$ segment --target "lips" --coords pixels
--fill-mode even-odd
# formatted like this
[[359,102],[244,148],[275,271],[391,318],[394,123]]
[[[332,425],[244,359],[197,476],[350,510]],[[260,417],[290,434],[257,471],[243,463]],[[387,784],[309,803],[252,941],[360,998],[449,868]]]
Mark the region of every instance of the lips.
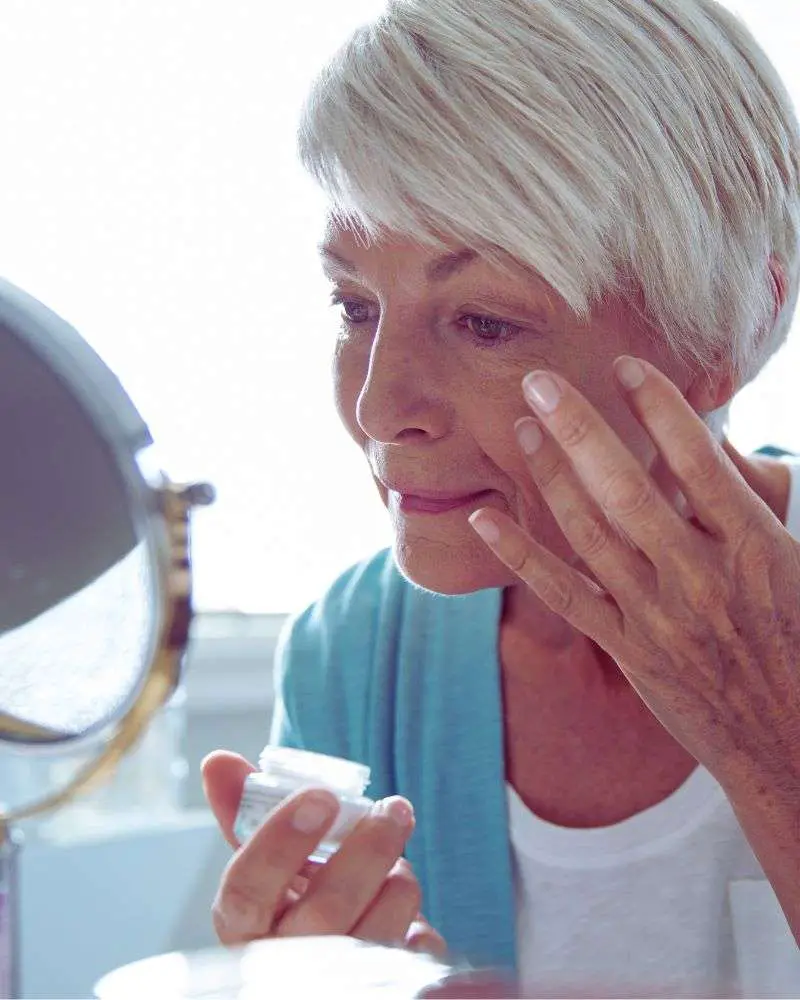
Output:
[[401,494],[399,504],[401,510],[406,513],[418,513],[437,514],[464,507],[479,500],[486,495],[486,491],[482,492],[448,499],[432,499],[418,496]]
[[462,502],[467,499],[489,491],[484,488],[473,488],[438,490],[433,490],[425,488],[417,488],[413,485],[379,479],[381,483],[386,489],[394,492],[404,497],[411,497],[428,501],[446,503]]
[[380,480],[386,489],[397,495],[399,509],[405,513],[424,513],[431,514],[442,513],[466,506],[477,501],[492,491],[483,489],[479,490],[438,490],[422,489],[410,485],[392,484]]

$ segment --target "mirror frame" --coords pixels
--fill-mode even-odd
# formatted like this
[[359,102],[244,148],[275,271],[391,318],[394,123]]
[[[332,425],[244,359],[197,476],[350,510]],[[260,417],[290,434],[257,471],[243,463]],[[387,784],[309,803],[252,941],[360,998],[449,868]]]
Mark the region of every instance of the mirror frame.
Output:
[[[0,815],[0,830],[8,825],[61,807],[110,776],[124,756],[141,736],[152,717],[167,701],[178,685],[182,671],[183,656],[188,642],[193,610],[191,601],[190,514],[192,508],[213,503],[213,489],[206,484],[173,484],[165,478],[161,487],[153,490],[162,514],[168,537],[168,561],[158,560],[157,566],[165,608],[160,625],[155,654],[136,697],[116,724],[115,730],[96,757],[79,769],[66,787],[39,800]],[[42,729],[7,716],[4,721],[12,733],[16,728],[22,740],[34,729],[40,737]],[[56,741],[65,742],[59,733]]]
[[60,732],[0,713],[1,741],[20,747],[73,745],[102,730],[114,730],[92,761],[80,768],[66,787],[29,804],[0,813],[0,833],[11,823],[58,808],[108,777],[179,683],[193,613],[191,604],[190,513],[193,507],[209,505],[214,499],[214,489],[206,483],[175,484],[161,471],[153,484],[143,467],[153,442],[150,431],[117,377],[77,330],[33,296],[0,277],[0,334],[19,338],[64,383],[108,447],[124,483],[137,537],[147,544],[155,579],[156,591],[154,626],[149,661],[143,668],[141,679],[124,701],[118,719],[102,719],[85,732],[76,734]]

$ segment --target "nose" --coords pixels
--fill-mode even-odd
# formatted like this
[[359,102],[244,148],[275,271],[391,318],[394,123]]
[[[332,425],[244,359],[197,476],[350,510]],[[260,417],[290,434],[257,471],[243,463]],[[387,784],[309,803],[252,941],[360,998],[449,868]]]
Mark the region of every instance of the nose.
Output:
[[427,437],[434,439],[445,433],[448,420],[448,407],[440,374],[442,366],[431,337],[417,325],[399,317],[393,318],[383,314],[371,345],[369,360],[356,405],[356,417],[363,432],[374,441],[385,443],[405,443]]

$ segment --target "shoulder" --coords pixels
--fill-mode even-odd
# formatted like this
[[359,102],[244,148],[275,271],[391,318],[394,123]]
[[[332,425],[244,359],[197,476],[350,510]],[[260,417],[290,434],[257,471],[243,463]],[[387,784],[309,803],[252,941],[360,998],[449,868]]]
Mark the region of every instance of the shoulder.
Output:
[[352,742],[362,723],[375,686],[385,684],[385,675],[397,667],[391,637],[400,632],[404,606],[411,586],[397,569],[390,549],[385,549],[353,565],[337,577],[321,597],[301,611],[287,619],[278,641],[275,659],[276,718],[273,722],[273,737],[277,740],[344,756],[357,752]]
[[462,681],[475,673],[463,666],[474,659],[494,655],[498,594],[485,591],[452,598],[429,592],[408,581],[397,567],[391,549],[384,549],[344,571],[319,599],[286,621],[278,643],[275,662],[276,699],[272,733],[275,740],[332,754],[366,760],[367,742],[386,730],[398,713],[404,717],[418,714],[424,699],[453,673]]
[[327,656],[335,649],[358,653],[364,651],[371,628],[380,617],[402,602],[405,581],[395,565],[390,549],[385,549],[351,566],[336,579],[322,596],[300,612],[289,617],[284,625],[278,645],[279,658],[289,655],[294,658],[313,656],[317,663],[321,654]]

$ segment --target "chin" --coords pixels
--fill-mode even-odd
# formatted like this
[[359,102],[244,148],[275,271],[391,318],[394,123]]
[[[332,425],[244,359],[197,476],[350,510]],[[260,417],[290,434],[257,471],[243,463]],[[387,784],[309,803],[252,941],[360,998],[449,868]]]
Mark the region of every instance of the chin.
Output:
[[477,539],[458,545],[398,537],[393,546],[393,556],[400,573],[413,585],[429,592],[447,596],[458,596],[492,588],[502,588],[520,581]]

